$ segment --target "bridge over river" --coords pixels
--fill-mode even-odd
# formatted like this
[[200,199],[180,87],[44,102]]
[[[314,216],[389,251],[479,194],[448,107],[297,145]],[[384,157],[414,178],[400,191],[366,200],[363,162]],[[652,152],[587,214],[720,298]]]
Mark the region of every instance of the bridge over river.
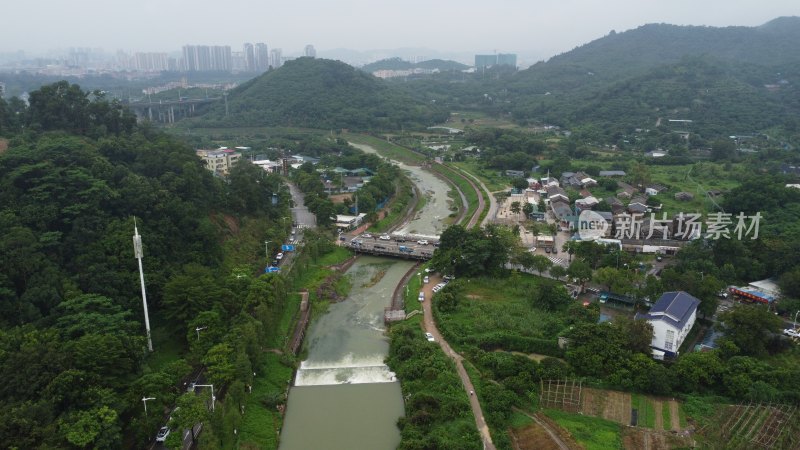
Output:
[[438,247],[438,242],[434,240],[424,239],[420,239],[420,236],[393,236],[389,239],[381,239],[380,237],[367,235],[361,235],[344,244],[356,253],[369,254],[379,256],[384,256],[423,261],[432,259],[434,250]]

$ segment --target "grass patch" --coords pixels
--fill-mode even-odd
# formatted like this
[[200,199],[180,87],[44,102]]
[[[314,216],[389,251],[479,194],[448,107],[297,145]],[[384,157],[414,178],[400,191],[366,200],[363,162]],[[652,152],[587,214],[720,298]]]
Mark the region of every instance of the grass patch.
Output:
[[679,424],[682,429],[684,429],[689,426],[688,425],[686,417],[686,413],[682,403],[678,403],[678,408]]
[[516,411],[513,411],[509,419],[510,427],[514,429],[518,429],[526,427],[530,425],[535,422],[527,415],[523,414]]
[[420,164],[427,160],[425,156],[382,139],[375,137],[361,134],[343,133],[342,136],[349,141],[357,144],[368,145],[374,148],[382,156],[409,164]]
[[654,428],[655,424],[655,409],[652,400],[645,396],[638,394],[632,394],[631,404],[633,408],[638,410],[638,420],[637,425],[643,427],[650,428]]
[[725,402],[723,398],[719,397],[709,397],[689,395],[679,410],[679,416],[682,427],[686,426],[687,417],[691,419],[701,426],[705,426],[713,417]]
[[670,401],[662,401],[662,426],[664,430],[671,430],[671,418]]
[[617,450],[622,448],[621,429],[620,424],[603,419],[587,416],[566,413],[558,410],[542,410],[545,414],[570,433],[576,441],[582,445],[588,450]]
[[473,159],[469,159],[462,162],[456,162],[450,163],[454,166],[463,169],[482,181],[490,191],[495,192],[509,189],[510,185],[510,178],[500,175],[500,170],[486,168],[477,160]]
[[281,356],[273,354],[265,354],[261,366],[256,370],[257,376],[254,382],[252,392],[246,398],[245,413],[239,434],[240,447],[263,449],[276,449],[278,444],[278,431],[281,426],[281,417],[275,407],[276,401],[285,402],[287,382],[292,376],[292,368],[288,367],[281,363]]
[[[530,299],[531,293],[536,291],[541,278],[528,274],[512,273],[508,278],[490,278],[486,277],[456,280],[448,289],[454,289],[457,293],[458,303],[454,310],[445,313],[433,308],[439,328],[453,347],[464,349],[464,344],[472,345],[485,341],[494,341],[499,332],[514,338],[510,340],[531,339],[551,341],[554,347],[556,338],[575,319],[566,311],[547,311],[533,307]],[[526,348],[503,348],[510,351],[522,351],[526,353],[544,353]]]
[[465,176],[460,174],[454,170],[444,165],[438,164],[431,167],[432,171],[437,173],[446,178],[464,194],[467,204],[462,206],[466,208],[466,212],[462,220],[465,223],[469,221],[477,209],[478,207],[478,197],[479,193],[474,189]]

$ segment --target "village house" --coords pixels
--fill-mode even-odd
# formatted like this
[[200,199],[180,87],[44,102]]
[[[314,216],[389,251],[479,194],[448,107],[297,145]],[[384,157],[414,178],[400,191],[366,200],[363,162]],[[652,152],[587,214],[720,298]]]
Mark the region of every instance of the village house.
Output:
[[653,326],[653,336],[651,345],[655,359],[661,359],[665,356],[673,357],[677,356],[679,349],[695,322],[697,309],[700,303],[698,299],[683,291],[665,292],[646,314],[636,313],[635,320],[646,320]]

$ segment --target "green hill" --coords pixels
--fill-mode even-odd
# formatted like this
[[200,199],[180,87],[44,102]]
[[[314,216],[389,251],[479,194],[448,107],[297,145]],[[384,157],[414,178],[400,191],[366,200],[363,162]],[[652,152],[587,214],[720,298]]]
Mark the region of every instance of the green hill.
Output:
[[204,126],[286,126],[320,128],[347,128],[360,130],[413,128],[431,125],[447,118],[447,111],[415,100],[406,93],[372,76],[341,62],[323,59],[299,58],[248,82],[231,92],[227,97],[228,113],[226,118],[224,104],[217,104],[203,117],[192,122]]
[[370,74],[378,70],[408,70],[417,68],[421,69],[445,71],[462,70],[469,68],[469,66],[455,61],[438,59],[427,60],[417,63],[412,63],[396,57],[381,60],[365,65],[360,69]]
[[759,131],[774,126],[794,127],[800,109],[800,55],[800,17],[778,18],[760,27],[733,27],[721,28],[666,25],[647,25],[622,33],[614,33],[522,71],[496,87],[498,100],[507,100],[512,106],[508,109],[517,120],[552,123],[571,127],[594,124],[609,135],[631,129],[653,127],[658,119],[680,118],[694,120],[692,131],[708,137]]

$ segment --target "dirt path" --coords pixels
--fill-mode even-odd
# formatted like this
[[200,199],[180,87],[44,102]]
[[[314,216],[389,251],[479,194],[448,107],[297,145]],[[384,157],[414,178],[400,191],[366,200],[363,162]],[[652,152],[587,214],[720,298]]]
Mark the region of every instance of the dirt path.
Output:
[[671,430],[677,431],[681,429],[680,423],[679,412],[679,406],[677,402],[671,399],[669,402],[671,425]]
[[496,448],[492,441],[489,429],[484,417],[478,397],[474,393],[475,389],[463,365],[463,357],[452,349],[438,330],[433,319],[431,306],[432,294],[432,287],[441,281],[440,276],[431,276],[429,282],[422,287],[426,300],[422,303],[424,314],[423,328],[432,334],[446,355],[450,357],[455,362],[457,371],[469,399],[473,414],[475,418],[476,426],[482,438],[484,450],[495,450]]
[[560,434],[555,430],[551,426],[546,419],[541,418],[540,414],[532,415],[515,407],[513,409],[518,412],[523,414],[532,419],[537,424],[543,428],[547,433],[550,437],[553,443],[561,450],[570,450],[575,447],[568,445],[565,441],[561,439]]
[[662,403],[662,401],[658,400],[652,400],[655,411],[654,428],[656,430],[663,430]]

